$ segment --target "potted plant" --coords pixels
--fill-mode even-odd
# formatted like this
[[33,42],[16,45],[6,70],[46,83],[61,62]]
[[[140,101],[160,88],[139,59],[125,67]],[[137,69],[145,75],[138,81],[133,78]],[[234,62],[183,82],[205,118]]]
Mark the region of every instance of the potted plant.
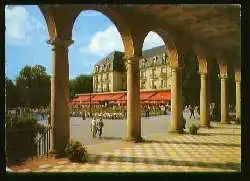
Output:
[[189,130],[190,134],[195,135],[197,134],[197,130],[200,128],[194,124],[190,124],[192,125],[189,127]]
[[66,154],[68,157],[70,161],[75,162],[86,162],[87,160],[87,149],[86,147],[82,145],[80,141],[77,141],[71,140],[69,144],[66,146],[65,150]]
[[199,128],[199,125],[194,123],[196,122],[193,120],[189,120],[187,123],[187,128],[190,134],[195,135],[196,135]]

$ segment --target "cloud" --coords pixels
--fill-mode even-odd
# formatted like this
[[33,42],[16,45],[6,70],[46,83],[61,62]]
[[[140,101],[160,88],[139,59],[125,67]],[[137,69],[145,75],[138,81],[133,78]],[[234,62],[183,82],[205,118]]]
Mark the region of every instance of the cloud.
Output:
[[[17,46],[26,46],[30,45],[33,40],[37,40],[42,41],[46,39],[46,29],[47,27],[42,23],[30,15],[28,11],[26,10],[24,6],[6,6],[5,9],[5,21],[6,29],[5,33],[6,39],[7,44]],[[39,36],[33,36],[37,34]],[[39,37],[35,39],[34,38],[34,37]]]
[[[112,25],[103,31],[100,31],[95,34],[91,39],[88,45],[89,46],[84,46],[79,48],[79,52],[87,54],[95,54],[101,57],[105,56],[111,52],[115,50],[122,51],[124,51],[124,48],[121,36],[115,26]],[[164,42],[158,34],[154,32],[149,32],[147,36],[144,41],[143,48],[143,50],[148,49],[159,46],[164,45]]]
[[165,45],[165,44],[161,37],[156,33],[152,31],[150,31],[146,37],[144,41],[143,48],[143,50],[149,49],[155,47],[163,45]]
[[102,56],[104,56],[115,50],[120,51],[124,51],[123,43],[120,35],[118,31],[115,26],[112,25],[103,31],[100,31],[95,34],[91,39],[89,45],[86,47],[82,47],[78,50],[80,50],[80,52],[97,54],[97,55]]
[[88,10],[84,11],[84,12],[80,14],[80,16],[87,17],[92,17],[103,16],[103,14],[99,12],[91,10]]

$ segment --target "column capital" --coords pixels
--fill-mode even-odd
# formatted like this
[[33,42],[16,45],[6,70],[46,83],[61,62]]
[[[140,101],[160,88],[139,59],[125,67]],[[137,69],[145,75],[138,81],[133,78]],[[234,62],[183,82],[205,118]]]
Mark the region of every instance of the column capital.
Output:
[[235,82],[241,82],[241,73],[242,72],[239,71],[235,72]]
[[227,79],[228,78],[227,74],[218,74],[218,77],[221,79]]
[[199,72],[199,73],[201,77],[206,77],[207,76],[207,72]]
[[138,61],[144,57],[140,56],[131,56],[133,57],[129,57],[125,58],[128,64],[134,63],[134,62]]
[[74,41],[69,39],[67,40],[63,40],[65,39],[56,38],[58,39],[51,39],[47,41],[47,43],[52,45],[55,47],[53,48],[60,47],[65,47],[66,48],[71,45]]

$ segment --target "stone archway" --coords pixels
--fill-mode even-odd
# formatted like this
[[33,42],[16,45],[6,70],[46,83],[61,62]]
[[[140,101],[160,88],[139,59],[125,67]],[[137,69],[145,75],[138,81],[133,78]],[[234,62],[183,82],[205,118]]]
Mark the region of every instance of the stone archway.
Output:
[[[73,25],[75,20],[82,10],[90,9],[99,11],[111,19],[111,21],[115,23],[122,38],[125,50],[125,57],[128,58],[128,115],[128,137],[133,138],[141,136],[140,125],[140,111],[138,114],[137,108],[139,104],[139,100],[138,96],[139,91],[138,82],[139,77],[137,75],[136,57],[140,56],[141,50],[138,49],[139,45],[138,37],[132,34],[129,27],[124,20],[120,17],[118,13],[108,8],[104,8],[97,5],[95,6],[81,6],[77,7],[55,6],[57,5],[51,6],[41,5],[40,8],[45,18],[48,27],[50,40],[47,42],[54,46],[52,49],[53,53],[51,89],[51,111],[52,133],[52,150],[56,153],[63,154],[67,143],[69,143],[70,136],[69,129],[69,105],[68,107],[69,99],[69,77],[68,54],[68,46],[73,43],[72,38],[72,33]],[[65,16],[60,16],[63,11]]]

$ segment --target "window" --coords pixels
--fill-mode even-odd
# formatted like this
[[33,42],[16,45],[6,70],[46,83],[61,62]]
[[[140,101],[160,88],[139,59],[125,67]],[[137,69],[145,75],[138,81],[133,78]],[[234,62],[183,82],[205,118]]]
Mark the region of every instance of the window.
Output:
[[152,79],[151,83],[151,87],[153,90],[154,86],[154,81]]

